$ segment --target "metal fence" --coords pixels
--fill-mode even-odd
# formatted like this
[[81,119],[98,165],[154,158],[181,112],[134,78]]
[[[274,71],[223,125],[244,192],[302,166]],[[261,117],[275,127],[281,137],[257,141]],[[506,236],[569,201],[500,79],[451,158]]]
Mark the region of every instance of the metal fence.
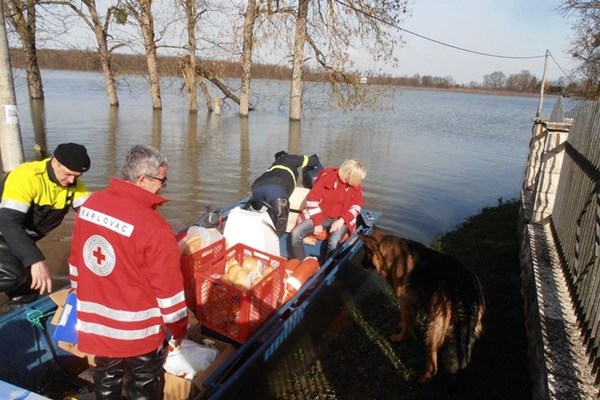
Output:
[[600,249],[600,102],[596,101],[579,106],[564,115],[574,119],[564,146],[565,154],[551,217],[551,228],[560,253],[572,298],[574,302],[580,326],[595,379],[595,385],[600,381]]

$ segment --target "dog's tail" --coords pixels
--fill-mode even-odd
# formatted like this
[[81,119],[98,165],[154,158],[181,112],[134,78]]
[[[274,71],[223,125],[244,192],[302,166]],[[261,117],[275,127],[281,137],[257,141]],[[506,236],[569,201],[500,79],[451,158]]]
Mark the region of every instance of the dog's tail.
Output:
[[451,326],[442,351],[442,361],[449,372],[453,374],[466,367],[470,360],[472,347],[475,341],[479,336],[482,330],[482,318],[485,311],[485,302],[480,281],[475,274],[470,271],[465,271],[464,276],[460,277],[461,281],[459,285],[460,289],[454,292],[452,298],[452,311]]

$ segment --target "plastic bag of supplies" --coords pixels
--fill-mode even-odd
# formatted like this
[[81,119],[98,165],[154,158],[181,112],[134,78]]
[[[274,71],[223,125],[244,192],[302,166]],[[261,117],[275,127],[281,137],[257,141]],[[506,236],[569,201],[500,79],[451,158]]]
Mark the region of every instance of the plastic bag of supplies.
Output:
[[174,348],[172,339],[169,343],[168,349],[169,349],[164,365],[165,371],[173,375],[189,380],[193,379],[197,372],[203,371],[212,364],[220,352],[214,345],[210,339],[204,339],[202,344],[187,339],[183,339],[180,346]]

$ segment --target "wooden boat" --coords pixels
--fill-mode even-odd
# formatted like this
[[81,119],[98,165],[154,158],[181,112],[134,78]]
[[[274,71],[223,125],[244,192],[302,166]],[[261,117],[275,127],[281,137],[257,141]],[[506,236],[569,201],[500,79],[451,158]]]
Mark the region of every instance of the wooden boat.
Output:
[[[47,295],[26,306],[0,316],[0,336],[2,340],[0,347],[0,399],[37,399],[90,398],[93,387],[91,380],[82,378],[89,371],[86,358],[77,357],[61,348],[53,338],[55,327],[50,322],[57,309],[56,303]],[[277,350],[287,339],[297,326],[319,301],[322,295],[335,280],[338,273],[355,257],[362,247],[362,242],[358,238],[358,232],[369,233],[381,216],[378,212],[363,210],[358,220],[357,230],[343,243],[297,291],[289,300],[274,311],[247,340],[242,343],[231,340],[204,326],[202,328],[208,336],[231,342],[235,347],[235,352],[204,381],[204,395],[210,399],[234,398],[269,359],[273,357]],[[247,198],[220,210],[225,221],[232,210],[247,203]],[[280,237],[280,255],[287,258],[288,233]],[[317,255],[321,244],[318,240],[316,245],[305,245],[307,256]]]

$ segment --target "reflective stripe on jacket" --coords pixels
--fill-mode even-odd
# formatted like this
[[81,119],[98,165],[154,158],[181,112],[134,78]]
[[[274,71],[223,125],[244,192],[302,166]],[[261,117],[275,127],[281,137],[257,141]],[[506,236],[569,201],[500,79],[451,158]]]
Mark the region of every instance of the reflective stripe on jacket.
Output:
[[0,184],[1,201],[0,206],[0,232],[4,237],[15,255],[20,258],[25,266],[44,260],[44,256],[34,243],[41,239],[62,222],[70,207],[77,208],[91,195],[80,178],[72,186],[64,187],[56,182],[49,158],[45,160],[23,163],[10,172]]

